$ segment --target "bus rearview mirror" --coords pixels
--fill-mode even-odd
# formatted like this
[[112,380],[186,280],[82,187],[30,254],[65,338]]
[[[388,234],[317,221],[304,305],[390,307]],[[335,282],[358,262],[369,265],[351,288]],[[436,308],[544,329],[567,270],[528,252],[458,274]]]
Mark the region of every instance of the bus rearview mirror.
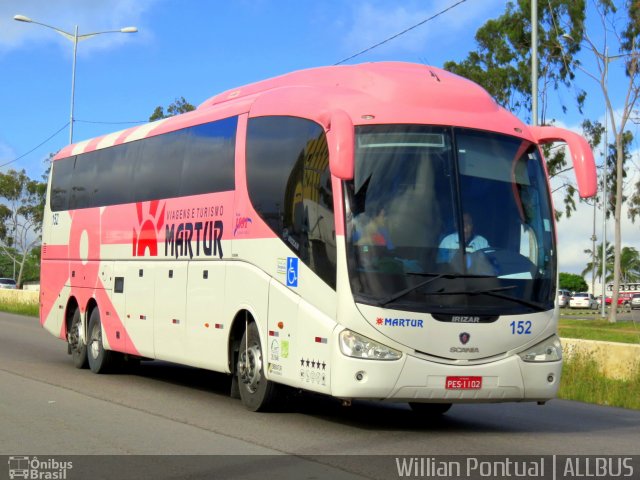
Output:
[[329,129],[327,133],[327,139],[330,152],[330,172],[336,177],[342,180],[349,180],[353,179],[354,173],[354,147],[355,143],[354,134],[354,126],[350,116],[345,112],[341,110],[336,110],[331,115]]
[[565,142],[569,148],[575,173],[580,197],[587,198],[596,195],[597,191],[597,176],[594,158],[591,148],[585,139],[580,135],[568,130],[551,126],[530,126],[529,128],[536,142],[542,144],[557,142]]

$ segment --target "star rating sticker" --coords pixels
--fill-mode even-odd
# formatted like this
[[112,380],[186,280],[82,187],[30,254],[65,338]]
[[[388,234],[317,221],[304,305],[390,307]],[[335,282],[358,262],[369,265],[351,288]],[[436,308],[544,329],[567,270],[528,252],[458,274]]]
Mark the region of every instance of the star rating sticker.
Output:
[[301,358],[300,363],[301,361],[301,366],[304,366],[304,358]]
[[310,366],[310,362],[307,358],[306,362],[306,366],[309,367]]
[[316,364],[315,360],[311,360],[313,361],[311,362],[312,368],[316,368]]

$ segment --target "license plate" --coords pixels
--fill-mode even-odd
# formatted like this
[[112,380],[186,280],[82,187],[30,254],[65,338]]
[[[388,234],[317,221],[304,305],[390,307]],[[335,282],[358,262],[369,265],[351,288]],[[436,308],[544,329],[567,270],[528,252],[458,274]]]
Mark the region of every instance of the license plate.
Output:
[[466,390],[481,389],[482,385],[482,377],[478,376],[447,376],[446,379],[445,388],[448,390]]

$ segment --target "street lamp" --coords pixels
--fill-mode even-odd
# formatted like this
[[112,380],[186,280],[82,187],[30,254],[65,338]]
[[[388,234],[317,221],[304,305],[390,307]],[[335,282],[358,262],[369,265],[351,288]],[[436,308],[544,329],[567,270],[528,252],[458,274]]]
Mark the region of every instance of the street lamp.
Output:
[[31,23],[43,26],[51,29],[73,42],[74,49],[73,54],[72,76],[71,95],[70,122],[69,143],[73,143],[74,108],[75,88],[76,61],[77,53],[77,46],[78,42],[101,34],[112,33],[134,33],[139,30],[135,27],[126,27],[116,30],[103,31],[79,35],[78,32],[78,27],[76,24],[74,34],[72,34],[60,29],[34,20],[24,15],[15,15],[14,20],[27,23]]

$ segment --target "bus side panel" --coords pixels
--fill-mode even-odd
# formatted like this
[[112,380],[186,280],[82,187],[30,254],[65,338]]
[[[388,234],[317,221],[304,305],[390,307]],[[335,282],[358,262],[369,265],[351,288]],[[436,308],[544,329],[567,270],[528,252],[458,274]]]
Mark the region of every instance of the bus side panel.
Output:
[[296,342],[299,348],[299,354],[298,358],[300,369],[300,387],[309,390],[329,394],[331,393],[331,366],[332,348],[338,348],[333,343],[332,333],[335,329],[336,325],[335,321],[317,308],[304,300],[300,300],[298,320],[298,335]]
[[268,339],[268,350],[266,356],[268,360],[267,375],[276,381],[293,386],[299,386],[300,379],[301,353],[298,341],[298,310],[300,299],[298,295],[272,278],[270,282],[269,296]]
[[62,339],[66,338],[66,327],[63,320],[66,307],[70,292],[68,285],[70,274],[68,258],[69,258],[69,240],[71,221],[71,217],[68,212],[58,212],[52,213],[47,200],[43,220],[43,235],[41,252],[40,297],[40,324],[53,335]]
[[188,265],[187,261],[171,261],[154,263],[155,273],[155,305],[153,319],[153,332],[155,357],[174,362],[184,362],[186,355],[185,343],[186,337],[187,319],[185,318],[186,310],[187,275]]
[[[255,266],[244,262],[235,261],[228,264],[226,272],[226,298],[224,319],[233,320],[239,311],[246,310],[252,315],[258,327],[263,352],[267,352],[267,339],[268,335],[267,326],[269,283],[270,277]],[[242,316],[236,320],[244,322],[246,317]]]
[[226,301],[226,276],[227,262],[219,261],[206,261],[202,262],[190,262],[187,282],[188,286],[186,304],[186,330],[185,355],[188,364],[195,366],[223,372],[229,372],[227,348],[228,338],[231,326],[231,318],[224,316]]
[[155,270],[152,262],[125,262],[116,264],[117,273],[122,272],[124,283],[125,313],[124,323],[130,342],[126,346],[126,351],[131,354],[136,352],[140,355],[151,358],[155,358],[154,343],[154,310],[155,288],[154,282]]
[[[65,285],[69,277],[68,260],[51,260],[43,259],[41,263],[40,308],[40,322],[42,326],[54,336],[65,339],[66,335],[66,329],[63,320],[69,294],[70,288]],[[66,246],[63,251],[66,255]]]

